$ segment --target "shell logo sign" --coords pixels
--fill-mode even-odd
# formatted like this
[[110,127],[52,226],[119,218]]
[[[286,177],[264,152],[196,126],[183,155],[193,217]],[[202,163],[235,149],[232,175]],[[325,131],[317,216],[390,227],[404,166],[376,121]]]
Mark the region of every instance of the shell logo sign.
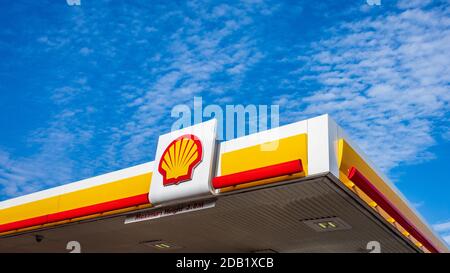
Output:
[[214,194],[214,190],[211,183],[215,170],[217,143],[217,119],[211,120],[178,130],[172,131],[159,137],[152,174],[149,193],[149,199],[152,204],[159,204],[171,202],[178,202],[181,200],[189,200]]
[[186,134],[176,139],[170,143],[164,151],[160,159],[158,170],[163,178],[163,185],[166,186],[188,181],[192,179],[193,171],[202,160],[203,150],[201,142],[198,137],[192,134]]

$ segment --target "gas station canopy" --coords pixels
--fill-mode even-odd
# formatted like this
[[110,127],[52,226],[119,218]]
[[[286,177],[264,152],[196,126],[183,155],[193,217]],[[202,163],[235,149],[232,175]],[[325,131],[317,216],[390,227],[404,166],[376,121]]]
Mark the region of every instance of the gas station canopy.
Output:
[[0,252],[68,252],[66,245],[74,240],[79,243],[83,252],[346,252],[369,252],[375,249],[382,252],[448,252],[448,248],[388,180],[328,115],[325,115],[219,143],[217,139],[217,121],[212,120],[160,136],[156,152],[155,161],[0,202]]

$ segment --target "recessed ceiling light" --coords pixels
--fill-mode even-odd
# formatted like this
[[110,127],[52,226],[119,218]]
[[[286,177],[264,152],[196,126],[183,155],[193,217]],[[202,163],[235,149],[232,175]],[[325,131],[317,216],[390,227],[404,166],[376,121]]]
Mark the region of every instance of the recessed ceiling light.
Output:
[[316,231],[321,232],[333,231],[342,230],[346,230],[351,228],[351,226],[346,223],[341,219],[337,217],[332,217],[328,218],[323,218],[319,219],[307,220],[301,221],[305,224]]
[[140,242],[141,245],[142,244],[160,251],[168,251],[182,248],[182,247],[166,241],[160,240],[153,240],[149,241]]

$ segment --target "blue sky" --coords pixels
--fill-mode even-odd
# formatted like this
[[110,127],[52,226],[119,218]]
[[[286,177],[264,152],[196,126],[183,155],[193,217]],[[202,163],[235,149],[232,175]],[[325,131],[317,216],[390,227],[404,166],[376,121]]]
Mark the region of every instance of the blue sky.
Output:
[[169,115],[173,106],[182,103],[192,105],[194,96],[202,96],[204,104],[280,104],[280,123],[284,124],[326,113],[331,114],[386,173],[422,215],[449,243],[450,239],[450,183],[445,171],[450,167],[450,1],[395,1],[381,0],[380,6],[369,6],[365,0],[343,1],[278,1],[262,0],[228,1],[119,1],[81,0],[81,6],[68,6],[65,0],[17,1],[2,5],[0,16],[0,200],[28,193],[153,160],[157,136],[168,131],[175,120]]

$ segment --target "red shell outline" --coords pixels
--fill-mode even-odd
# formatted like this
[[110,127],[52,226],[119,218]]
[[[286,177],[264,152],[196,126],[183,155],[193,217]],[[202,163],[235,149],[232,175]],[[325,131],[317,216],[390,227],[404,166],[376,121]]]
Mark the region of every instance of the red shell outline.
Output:
[[[161,155],[158,167],[158,172],[162,175],[163,179],[163,186],[174,185],[172,184],[177,184],[191,180],[192,178],[193,171],[202,160],[203,150],[202,144],[199,138],[192,134],[186,134],[179,137],[174,140],[169,144]],[[166,171],[162,167],[162,162],[165,155],[173,144],[182,139],[192,139],[197,146],[198,152],[198,156],[188,168],[188,174],[174,178],[166,179]]]

